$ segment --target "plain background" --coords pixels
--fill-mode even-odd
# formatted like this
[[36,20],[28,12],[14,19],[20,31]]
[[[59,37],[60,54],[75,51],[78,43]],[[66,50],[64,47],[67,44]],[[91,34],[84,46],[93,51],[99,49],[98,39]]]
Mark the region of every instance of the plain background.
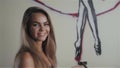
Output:
[[[38,6],[45,9],[50,14],[53,24],[54,27],[57,44],[57,51],[58,67],[71,67],[77,64],[75,60],[74,61],[74,56],[75,52],[74,43],[76,39],[76,23],[77,18],[65,15],[60,14],[50,10],[43,6],[37,3],[32,0],[0,0],[0,68],[2,67],[6,68],[7,67],[9,68],[13,66],[15,55],[17,52],[20,46],[20,31],[21,23],[24,11],[29,7],[32,6]],[[88,24],[87,22],[84,34],[83,51],[82,60],[88,62],[88,66],[91,67],[120,67],[120,58],[119,60],[120,54],[120,32],[119,28],[120,22],[120,6],[118,6],[115,10],[105,14],[97,17],[98,22],[98,26],[100,38],[102,43],[102,55],[100,56],[96,56],[94,49],[94,39],[92,35],[92,33]],[[67,13],[72,13],[77,12],[78,8],[78,0],[41,0],[44,2],[48,5],[52,7]],[[110,8],[114,6],[116,2],[120,1],[118,0],[93,0],[96,11],[96,13],[99,13]]]

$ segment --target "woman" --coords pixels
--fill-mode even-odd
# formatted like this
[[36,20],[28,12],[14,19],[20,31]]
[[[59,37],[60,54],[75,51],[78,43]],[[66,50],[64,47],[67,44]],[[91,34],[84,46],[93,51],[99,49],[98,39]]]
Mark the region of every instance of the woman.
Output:
[[47,12],[42,9],[38,7],[31,7],[29,8],[25,11],[22,23],[21,32],[21,47],[17,54],[16,55],[14,68],[55,68],[56,66],[56,44],[53,28],[50,17],[49,16]]

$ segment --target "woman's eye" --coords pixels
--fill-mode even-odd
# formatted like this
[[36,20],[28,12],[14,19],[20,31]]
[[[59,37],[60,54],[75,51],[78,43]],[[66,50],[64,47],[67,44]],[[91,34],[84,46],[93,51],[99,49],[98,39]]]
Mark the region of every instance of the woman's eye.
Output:
[[49,23],[44,23],[45,26],[49,26]]
[[36,27],[40,26],[36,23],[31,24]]

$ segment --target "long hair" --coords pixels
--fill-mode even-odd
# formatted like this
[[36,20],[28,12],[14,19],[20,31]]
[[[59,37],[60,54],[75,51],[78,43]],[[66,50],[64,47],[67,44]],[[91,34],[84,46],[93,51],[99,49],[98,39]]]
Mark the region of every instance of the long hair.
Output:
[[19,68],[19,63],[18,63],[23,54],[23,53],[28,52],[32,55],[35,65],[35,68],[39,68],[42,67],[42,68],[46,67],[50,67],[46,62],[44,56],[39,53],[35,47],[34,44],[35,41],[30,37],[29,26],[31,19],[33,13],[40,13],[44,14],[47,18],[50,25],[50,32],[46,40],[44,41],[43,42],[42,47],[44,54],[45,54],[52,65],[53,68],[55,68],[57,64],[56,63],[56,43],[55,39],[54,32],[50,17],[46,11],[38,7],[31,7],[27,9],[24,14],[22,23],[21,28],[21,47],[17,54],[16,55],[14,66],[14,67],[17,66]]

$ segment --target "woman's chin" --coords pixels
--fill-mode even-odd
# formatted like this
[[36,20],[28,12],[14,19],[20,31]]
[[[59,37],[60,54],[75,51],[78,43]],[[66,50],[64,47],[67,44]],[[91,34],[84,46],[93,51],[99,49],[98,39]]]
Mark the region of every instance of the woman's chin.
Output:
[[46,40],[45,36],[44,38],[39,38],[39,41],[45,41]]

